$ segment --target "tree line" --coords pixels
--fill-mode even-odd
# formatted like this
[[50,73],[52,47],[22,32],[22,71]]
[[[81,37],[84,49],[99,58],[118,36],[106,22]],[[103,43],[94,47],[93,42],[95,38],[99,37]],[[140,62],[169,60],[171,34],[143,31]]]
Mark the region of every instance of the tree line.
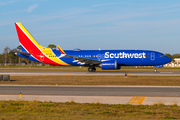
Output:
[[165,56],[167,56],[171,58],[173,61],[174,59],[175,58],[180,58],[180,54],[172,54],[174,55],[168,54],[166,52]]
[[[17,48],[11,49],[10,48],[6,46],[4,49],[4,51],[1,55],[0,53],[0,65],[8,66],[11,65],[19,65],[20,67],[21,63],[25,63],[33,65],[34,64],[36,64],[36,62],[33,62],[27,59],[20,57],[16,55],[15,54],[13,51],[21,51],[21,47],[20,44]],[[173,55],[166,53],[165,55],[169,57],[174,60],[174,58],[180,58],[180,54],[171,54]],[[55,49],[56,49],[56,46],[54,44],[50,44],[49,43],[48,48]]]

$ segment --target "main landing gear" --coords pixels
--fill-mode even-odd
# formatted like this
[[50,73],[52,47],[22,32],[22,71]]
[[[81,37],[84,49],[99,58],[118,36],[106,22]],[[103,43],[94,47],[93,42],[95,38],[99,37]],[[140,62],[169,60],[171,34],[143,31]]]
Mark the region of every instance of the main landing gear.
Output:
[[93,66],[90,66],[88,69],[89,72],[95,72],[96,70],[97,69]]

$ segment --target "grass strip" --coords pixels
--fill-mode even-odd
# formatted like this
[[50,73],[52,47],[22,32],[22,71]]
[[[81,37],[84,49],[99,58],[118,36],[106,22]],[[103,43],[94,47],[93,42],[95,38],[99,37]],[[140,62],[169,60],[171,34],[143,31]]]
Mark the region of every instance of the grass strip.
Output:
[[90,76],[84,76],[82,75],[78,76],[74,75],[56,76],[49,76],[46,75],[42,76],[11,76],[10,81],[0,81],[0,84],[10,84],[29,85],[70,85],[147,85],[152,86],[150,85],[159,86],[180,86],[180,76],[127,76],[129,77],[121,76],[94,76],[96,75]]
[[40,119],[44,120],[51,119],[55,119],[59,120],[60,119],[64,120],[69,119],[84,119],[103,120],[107,120],[111,119],[115,120],[122,119],[126,120],[130,119],[132,120],[143,119],[180,119],[180,106],[175,105],[177,104],[171,105],[157,104],[149,106],[150,105],[128,105],[130,104],[122,105],[123,104],[116,105],[112,105],[96,103],[89,104],[85,103],[82,104],[78,103],[74,103],[73,101],[64,103],[41,102],[37,101],[13,101],[9,100],[11,101],[0,101],[0,120],[23,120],[27,119],[29,120]]

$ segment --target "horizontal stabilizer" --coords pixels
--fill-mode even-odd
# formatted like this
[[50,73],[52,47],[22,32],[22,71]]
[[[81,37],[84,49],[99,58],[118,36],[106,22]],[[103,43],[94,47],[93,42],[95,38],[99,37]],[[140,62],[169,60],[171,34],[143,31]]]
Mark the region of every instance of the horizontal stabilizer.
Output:
[[32,53],[22,52],[14,50],[11,51],[17,54],[18,53],[25,56],[30,56],[31,54]]

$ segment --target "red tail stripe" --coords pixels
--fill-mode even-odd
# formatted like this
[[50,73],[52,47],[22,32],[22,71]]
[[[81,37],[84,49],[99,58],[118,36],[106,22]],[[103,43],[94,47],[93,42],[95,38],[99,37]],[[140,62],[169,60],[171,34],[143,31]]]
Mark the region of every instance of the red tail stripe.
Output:
[[34,44],[26,35],[19,27],[17,24],[15,24],[17,31],[20,43],[24,46],[29,53],[34,53],[32,54],[37,60],[41,61],[42,57],[44,57],[43,60],[44,63],[48,64],[57,65],[61,65],[51,60],[47,57],[40,51],[36,45],[34,45]]

